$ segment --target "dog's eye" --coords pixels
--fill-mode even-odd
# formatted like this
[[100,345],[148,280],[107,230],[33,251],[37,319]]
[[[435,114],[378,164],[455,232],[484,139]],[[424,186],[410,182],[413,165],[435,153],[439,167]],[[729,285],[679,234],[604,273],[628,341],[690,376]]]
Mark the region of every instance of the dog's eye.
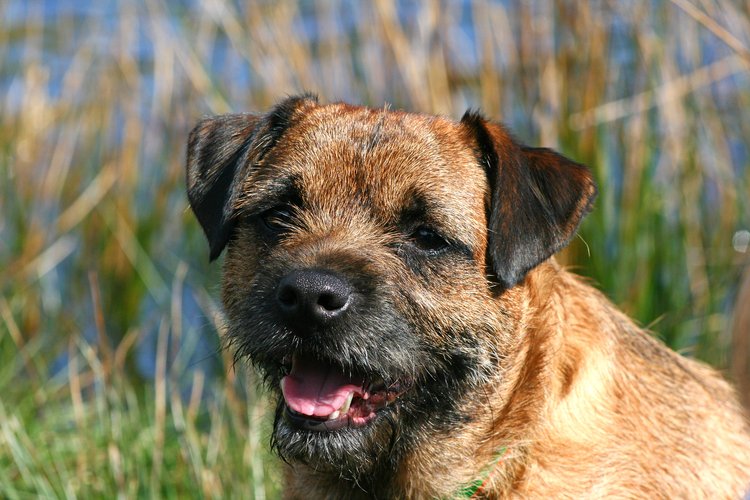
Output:
[[293,208],[288,205],[278,205],[261,213],[259,217],[264,228],[268,231],[275,233],[279,233],[284,231],[289,228],[291,219],[293,214]]
[[425,226],[419,226],[411,235],[411,239],[414,245],[421,250],[430,253],[437,253],[445,249],[449,246],[449,243],[434,230]]

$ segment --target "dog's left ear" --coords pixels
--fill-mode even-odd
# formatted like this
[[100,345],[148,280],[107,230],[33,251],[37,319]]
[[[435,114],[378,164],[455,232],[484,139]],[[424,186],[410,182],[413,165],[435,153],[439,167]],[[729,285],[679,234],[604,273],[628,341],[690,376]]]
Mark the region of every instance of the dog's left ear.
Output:
[[584,217],[591,208],[597,193],[597,188],[589,169],[549,149],[525,147],[518,143],[502,125],[486,121],[481,115],[468,111],[460,121],[476,142],[480,158],[488,176],[490,191],[488,254],[498,280],[507,289],[521,282],[529,271],[567,245]]

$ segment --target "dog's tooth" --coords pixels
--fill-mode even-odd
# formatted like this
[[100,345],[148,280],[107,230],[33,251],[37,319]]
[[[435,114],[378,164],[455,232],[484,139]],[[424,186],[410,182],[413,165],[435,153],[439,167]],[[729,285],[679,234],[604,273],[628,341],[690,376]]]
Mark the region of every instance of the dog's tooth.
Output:
[[328,420],[334,420],[340,417],[340,411],[336,410],[338,411],[334,411],[328,418]]
[[339,410],[340,414],[346,414],[348,411],[350,407],[354,394],[353,392],[350,392],[349,395]]

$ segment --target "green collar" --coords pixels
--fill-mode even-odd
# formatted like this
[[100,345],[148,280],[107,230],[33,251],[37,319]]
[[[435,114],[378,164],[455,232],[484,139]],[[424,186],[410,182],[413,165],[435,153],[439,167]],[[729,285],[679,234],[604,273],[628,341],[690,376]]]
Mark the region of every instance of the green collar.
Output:
[[502,447],[497,452],[490,463],[483,469],[477,478],[459,487],[450,497],[451,499],[470,498],[478,498],[494,472],[498,464],[501,463],[507,453],[508,449],[507,447]]

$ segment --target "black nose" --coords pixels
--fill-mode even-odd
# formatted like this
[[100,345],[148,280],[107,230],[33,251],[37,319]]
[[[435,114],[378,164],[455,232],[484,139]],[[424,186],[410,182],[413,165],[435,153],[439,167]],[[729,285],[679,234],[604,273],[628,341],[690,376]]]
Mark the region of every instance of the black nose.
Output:
[[318,269],[294,270],[281,279],[277,288],[276,297],[278,308],[284,317],[293,327],[302,328],[313,325],[323,325],[343,315],[350,305],[352,296],[352,288],[344,278],[332,272]]

